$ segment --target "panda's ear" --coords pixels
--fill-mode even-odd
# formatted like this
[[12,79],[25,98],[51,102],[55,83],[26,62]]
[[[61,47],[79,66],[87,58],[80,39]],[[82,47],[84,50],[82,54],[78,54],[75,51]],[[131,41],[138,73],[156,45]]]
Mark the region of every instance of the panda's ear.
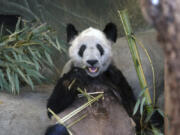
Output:
[[67,42],[70,42],[73,38],[74,40],[74,38],[78,33],[78,32],[73,24],[67,24],[66,30],[67,34]]
[[117,29],[115,24],[113,23],[108,23],[105,27],[103,31],[108,39],[114,42],[116,42],[117,36]]

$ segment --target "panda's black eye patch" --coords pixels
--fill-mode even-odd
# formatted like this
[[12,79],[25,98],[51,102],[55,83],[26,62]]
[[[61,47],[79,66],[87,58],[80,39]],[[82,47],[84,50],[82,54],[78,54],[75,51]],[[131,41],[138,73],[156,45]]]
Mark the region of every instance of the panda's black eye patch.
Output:
[[103,53],[104,55],[104,50],[100,44],[97,44],[96,46],[99,51],[102,57]]
[[81,46],[78,53],[80,57],[82,57],[84,52],[86,48],[86,45],[82,44],[84,45],[81,45]]

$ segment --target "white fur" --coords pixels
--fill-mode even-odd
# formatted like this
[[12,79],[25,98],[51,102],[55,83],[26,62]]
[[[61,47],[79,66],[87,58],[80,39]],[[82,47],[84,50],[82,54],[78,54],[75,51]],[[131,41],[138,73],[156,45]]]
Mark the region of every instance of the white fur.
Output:
[[[91,27],[87,29],[86,29],[79,34],[79,35],[75,37],[75,39],[70,42],[71,45],[69,49],[69,54],[70,58],[75,66],[83,68],[84,66],[88,66],[87,60],[91,60],[94,59],[98,60],[98,62],[95,66],[99,68],[99,72],[98,72],[95,74],[88,74],[93,77],[97,76],[101,73],[105,71],[111,62],[112,57],[112,53],[111,48],[112,42],[106,38],[105,34],[101,31],[97,29]],[[84,43],[86,46],[86,48],[84,52],[83,57],[80,57],[78,54],[80,48]],[[98,44],[99,44],[103,47],[104,51],[104,55],[101,56],[99,51],[96,46]]]

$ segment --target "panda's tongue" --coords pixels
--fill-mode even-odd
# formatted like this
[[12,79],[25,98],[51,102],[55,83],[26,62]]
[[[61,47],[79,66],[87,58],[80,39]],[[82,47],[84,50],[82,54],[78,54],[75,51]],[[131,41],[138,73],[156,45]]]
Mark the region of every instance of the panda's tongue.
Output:
[[88,68],[90,72],[94,73],[97,72],[98,68],[94,67],[89,67],[91,68]]

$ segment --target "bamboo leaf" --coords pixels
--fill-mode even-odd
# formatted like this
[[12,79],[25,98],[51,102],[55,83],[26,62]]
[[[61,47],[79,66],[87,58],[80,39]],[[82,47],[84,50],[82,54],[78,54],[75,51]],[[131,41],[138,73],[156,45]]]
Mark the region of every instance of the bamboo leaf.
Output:
[[28,79],[29,85],[30,85],[32,89],[34,89],[34,85],[33,82],[29,76],[27,76],[27,81]]
[[35,67],[38,72],[40,70],[40,66],[38,62],[36,61],[34,61]]
[[4,54],[4,57],[10,62],[14,63],[14,60],[6,54]]
[[148,114],[145,120],[145,123],[148,123],[155,111],[154,109],[152,112]]
[[12,52],[14,59],[18,60],[16,59],[18,59],[17,55],[13,50]]
[[53,63],[51,58],[49,54],[45,51],[45,55],[47,59],[51,66],[52,65],[53,67]]
[[162,117],[164,117],[164,113],[161,109],[157,109],[157,110],[159,113],[159,115],[160,113]]
[[143,96],[146,90],[147,86],[140,92],[140,93],[138,97],[139,98]]
[[19,31],[20,29],[21,18],[19,16],[17,23],[16,24],[15,31]]
[[56,38],[56,47],[61,53],[61,46],[59,42],[57,36]]
[[0,30],[0,41],[3,35],[3,33],[4,25],[2,23]]
[[51,45],[55,48],[57,48],[55,43],[54,43],[50,37],[51,36],[49,36],[46,34],[44,34],[44,35]]
[[14,78],[15,82],[15,87],[18,94],[19,92],[20,88],[19,90],[20,86],[19,88],[20,83],[19,85],[19,79],[17,73],[15,73],[15,80]]
[[31,33],[30,31],[27,36],[27,40],[30,41],[32,39],[33,35],[32,31]]
[[4,75],[1,69],[0,70],[0,89],[3,89],[4,86],[3,85]]
[[60,45],[57,39],[53,39],[49,28],[46,24],[42,24],[38,23],[27,24],[28,22],[24,22],[23,28],[20,27],[22,20],[18,19],[15,30],[14,32],[9,31],[10,34],[5,36],[1,34],[2,32],[3,34],[3,25],[1,28],[0,39],[0,89],[3,90],[11,91],[13,93],[19,93],[20,89],[20,85],[25,82],[26,84],[30,85],[33,90],[34,85],[34,81],[41,83],[43,79],[44,80],[45,80],[44,76],[41,75],[40,71],[41,67],[45,66],[50,69],[54,65],[51,57],[52,51],[52,47],[53,47],[57,50],[61,49]]
[[41,25],[32,30],[32,32],[34,35],[38,33],[41,33],[47,30],[48,29],[46,24],[41,24]]
[[17,71],[19,74],[27,84],[29,84],[28,80],[25,76],[23,72],[18,68],[17,67]]
[[6,72],[10,85],[11,91],[14,92],[15,90],[15,89],[12,77],[10,73],[10,69],[8,68],[7,67]]
[[6,79],[5,78],[2,80],[3,84],[3,89],[5,89],[9,91],[10,90],[10,86]]
[[37,77],[38,78],[45,79],[44,76],[41,75],[38,71],[30,69],[26,69],[26,72],[28,75],[36,78]]
[[10,34],[14,33],[10,30],[6,28],[6,31]]
[[16,93],[15,78],[15,72],[11,71],[12,81],[12,85],[13,83],[11,92],[14,94]]
[[162,132],[158,129],[154,127],[152,127],[152,129],[153,135],[165,135],[162,133],[160,133]]
[[145,103],[146,97],[143,97],[142,102],[141,100],[140,112],[141,116],[143,113],[143,108]]
[[138,99],[136,103],[134,109],[133,114],[134,116],[137,112],[140,104],[140,99]]

